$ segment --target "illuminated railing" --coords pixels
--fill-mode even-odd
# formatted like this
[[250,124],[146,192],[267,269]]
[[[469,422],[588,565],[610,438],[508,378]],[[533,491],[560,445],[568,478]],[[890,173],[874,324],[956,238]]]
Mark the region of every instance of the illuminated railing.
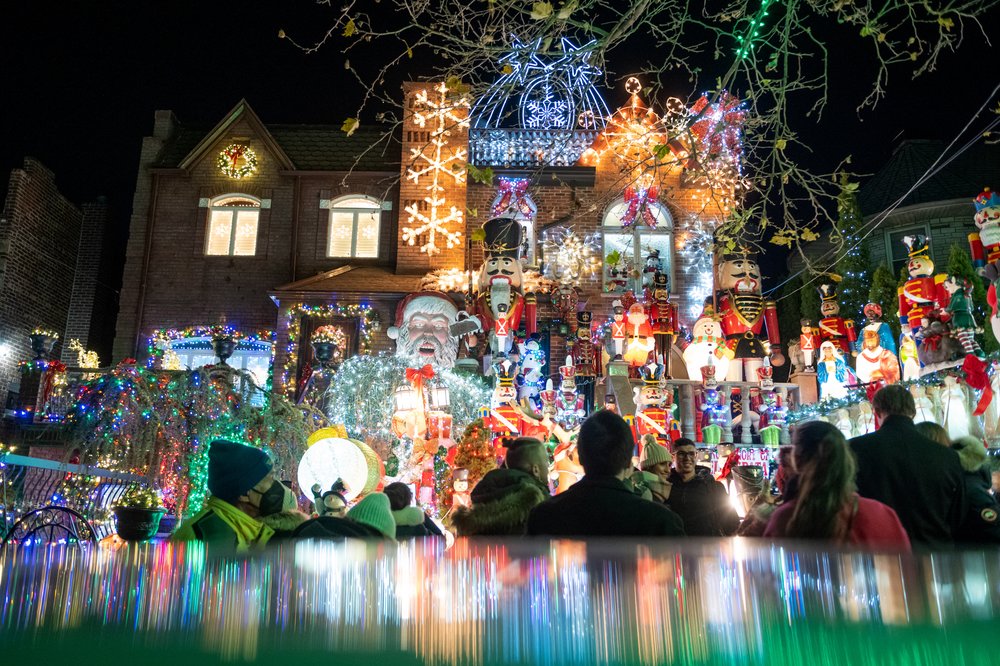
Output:
[[598,130],[580,130],[490,129],[471,129],[469,133],[470,162],[477,166],[493,166],[513,168],[535,168],[545,166],[571,166],[576,164],[582,154],[592,145],[599,134]]

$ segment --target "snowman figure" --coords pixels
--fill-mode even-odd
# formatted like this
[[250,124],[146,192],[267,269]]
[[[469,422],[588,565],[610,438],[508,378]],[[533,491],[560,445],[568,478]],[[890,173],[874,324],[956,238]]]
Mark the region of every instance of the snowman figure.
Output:
[[725,340],[720,323],[709,306],[705,312],[694,324],[692,332],[692,340],[685,348],[682,354],[689,378],[698,378],[700,374],[700,369],[711,361],[716,369],[717,377],[727,377],[730,360],[725,348]]

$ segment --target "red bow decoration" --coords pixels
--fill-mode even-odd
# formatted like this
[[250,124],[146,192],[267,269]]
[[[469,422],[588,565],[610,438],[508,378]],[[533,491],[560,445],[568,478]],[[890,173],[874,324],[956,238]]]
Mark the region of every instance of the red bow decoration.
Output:
[[978,416],[983,414],[986,410],[993,398],[993,391],[991,386],[989,377],[986,371],[987,365],[985,361],[972,354],[968,354],[963,362],[961,368],[965,375],[965,381],[971,388],[983,391],[973,415]]
[[741,129],[746,113],[740,100],[723,90],[714,104],[710,104],[708,96],[704,94],[693,106],[690,111],[696,118],[689,128],[700,144],[699,155],[703,158],[714,159],[727,154],[737,158],[742,152],[740,137]]
[[634,224],[638,217],[649,229],[655,229],[657,225],[655,216],[649,204],[656,201],[659,192],[655,185],[648,188],[636,188],[630,185],[625,189],[624,198],[628,206],[621,218],[622,227],[627,228]]
[[505,178],[501,177],[498,181],[498,189],[499,199],[492,209],[492,215],[499,216],[512,209],[521,215],[529,218],[534,215],[534,211],[526,198],[526,193],[530,183],[527,179],[517,178]]
[[411,383],[416,390],[421,390],[425,381],[432,379],[435,375],[433,368],[430,364],[427,364],[420,369],[408,368],[405,374],[407,381]]
[[924,339],[921,344],[923,346],[930,350],[937,350],[940,344],[942,336],[940,335],[932,335],[934,336],[929,336]]
[[243,156],[246,150],[246,146],[236,145],[223,152],[229,160],[231,164],[235,166],[240,158]]

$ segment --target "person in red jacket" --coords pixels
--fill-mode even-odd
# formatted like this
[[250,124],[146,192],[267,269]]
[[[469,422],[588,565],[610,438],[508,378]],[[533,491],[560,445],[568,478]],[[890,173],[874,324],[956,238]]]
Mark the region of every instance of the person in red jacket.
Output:
[[911,551],[909,538],[894,509],[877,501],[861,497],[857,494],[855,484],[856,464],[843,434],[830,423],[815,421],[798,425],[793,436],[793,464],[797,474],[798,490],[796,498],[784,504],[773,513],[763,537],[829,540],[839,545],[857,545],[883,549]]

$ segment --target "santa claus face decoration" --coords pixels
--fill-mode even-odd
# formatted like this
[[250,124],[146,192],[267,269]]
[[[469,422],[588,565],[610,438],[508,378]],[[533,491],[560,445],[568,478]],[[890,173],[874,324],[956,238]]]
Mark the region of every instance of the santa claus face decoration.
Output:
[[457,315],[457,308],[447,296],[428,293],[413,295],[404,301],[398,315],[401,319],[396,326],[389,330],[390,337],[396,337],[397,343],[396,354],[416,365],[431,364],[439,368],[452,368],[456,360],[459,340],[450,336],[449,327]]
[[742,293],[756,293],[760,291],[760,270],[757,262],[747,257],[724,261],[718,268],[719,287],[724,290],[731,290]]

